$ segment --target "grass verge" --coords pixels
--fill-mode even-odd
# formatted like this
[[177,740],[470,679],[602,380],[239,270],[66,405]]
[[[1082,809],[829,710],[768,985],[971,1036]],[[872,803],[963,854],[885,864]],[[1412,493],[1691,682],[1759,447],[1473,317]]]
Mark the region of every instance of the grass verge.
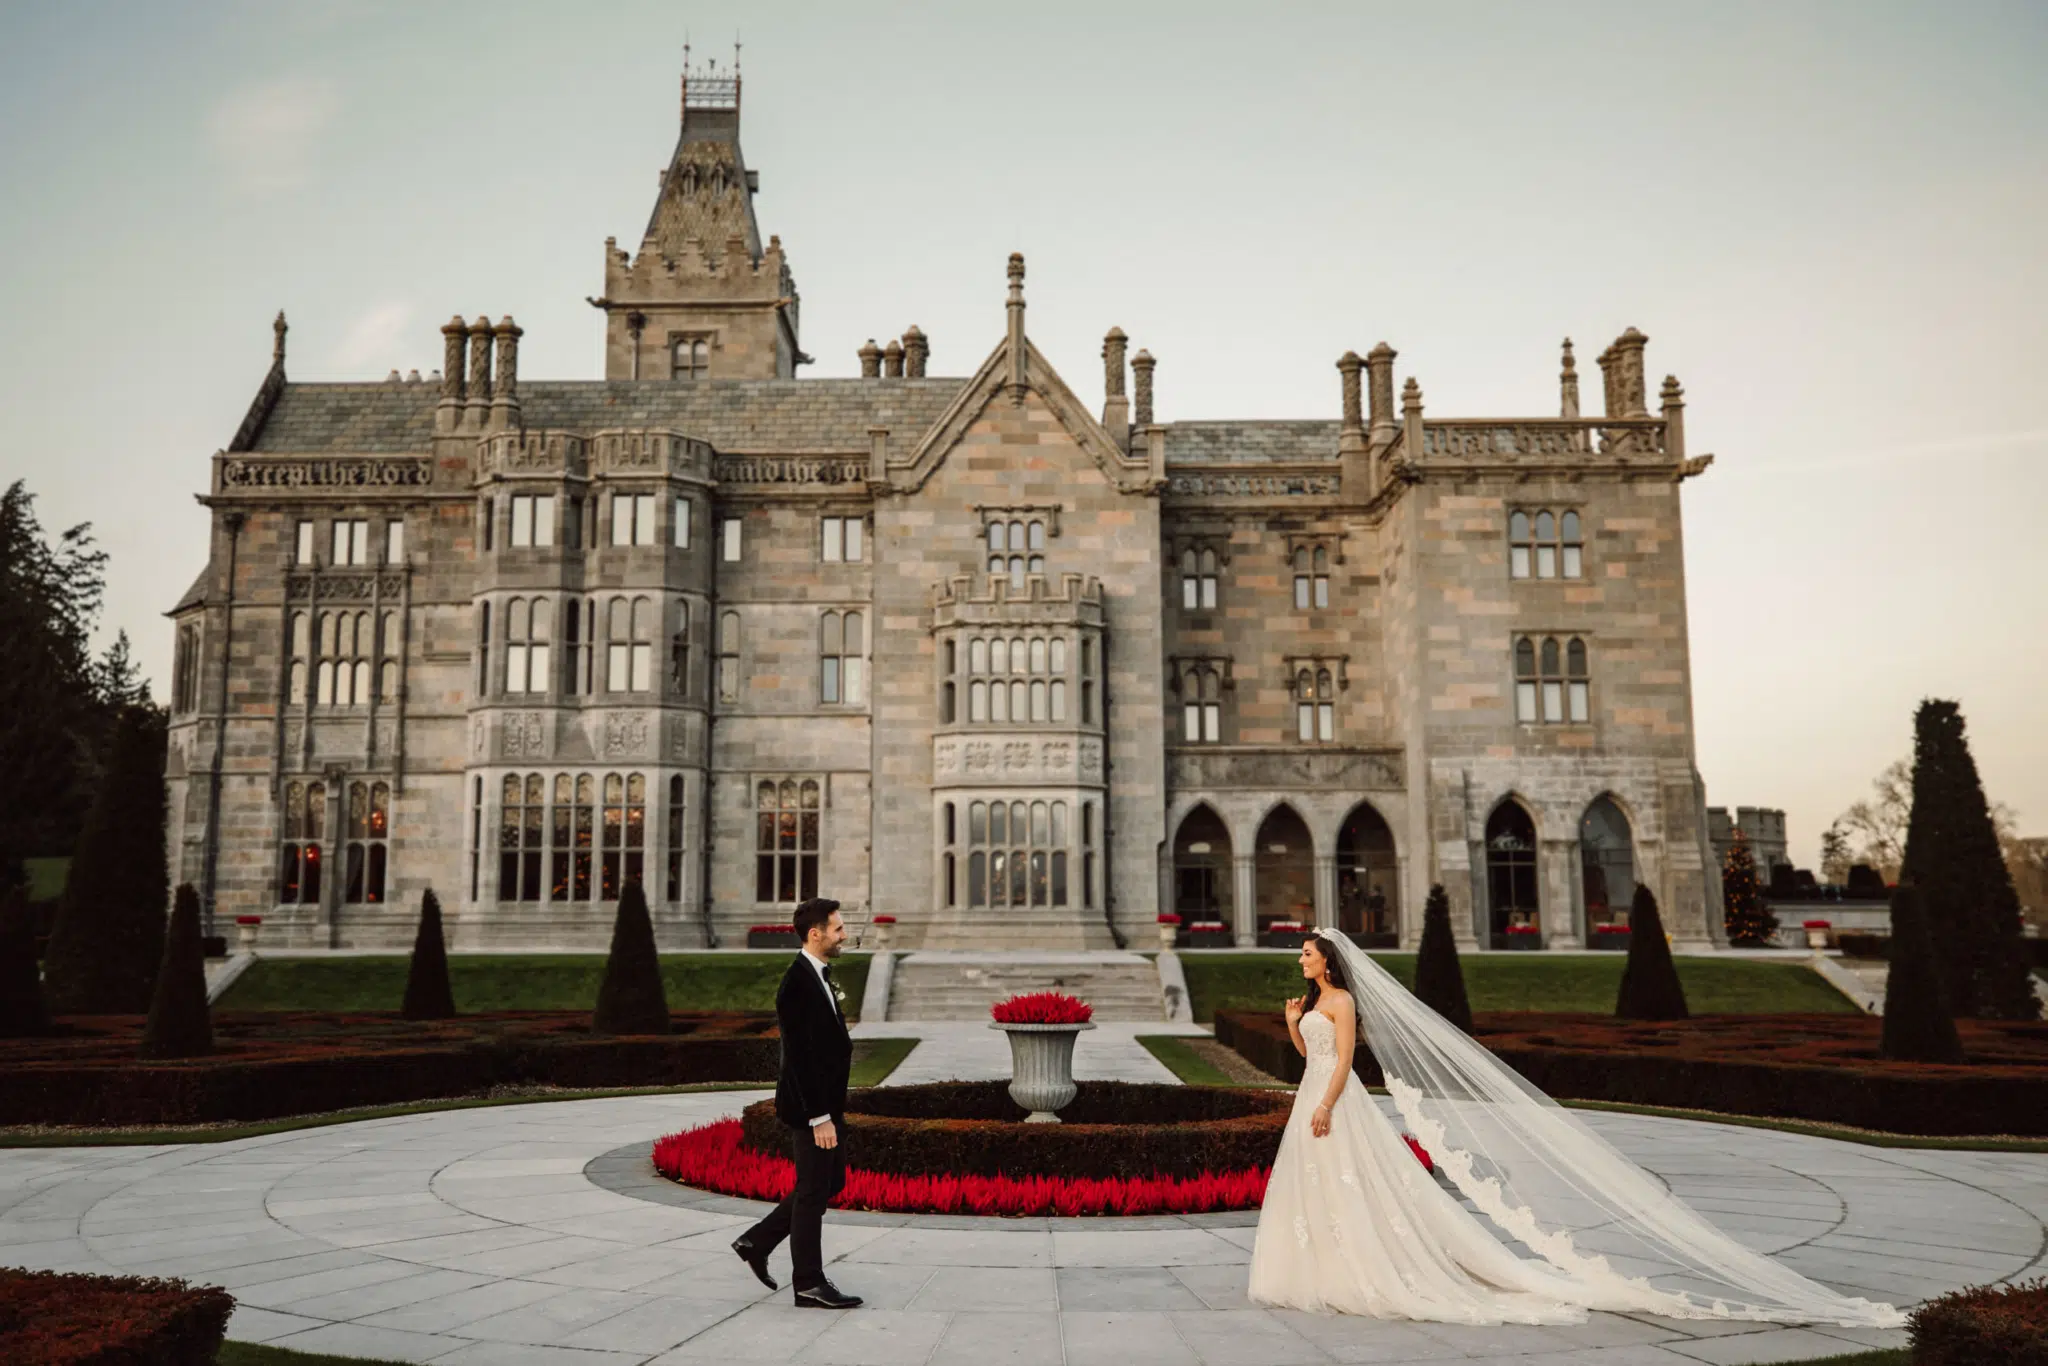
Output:
[[[1472,1009],[1483,1011],[1610,1012],[1615,1006],[1625,954],[1558,955],[1494,953],[1464,955],[1461,961]],[[1675,960],[1691,1011],[1696,1014],[1809,1013],[1857,1013],[1855,1006],[1805,964],[1680,955]],[[1211,1022],[1216,1010],[1229,1008],[1277,1010],[1284,999],[1301,994],[1302,983],[1297,962],[1290,956],[1203,951],[1180,954],[1196,1021]],[[1414,954],[1372,954],[1373,959],[1408,986],[1413,983]]]
[[881,1085],[919,1043],[916,1038],[856,1039],[854,1046],[854,1057],[849,1080],[850,1087],[867,1087]]
[[1193,1086],[1233,1086],[1240,1085],[1189,1046],[1185,1039],[1175,1036],[1139,1035],[1135,1041],[1177,1077],[1181,1083]]
[[[326,958],[257,958],[215,1005],[220,1010],[396,1011],[402,1003],[409,958],[399,954]],[[458,1012],[466,1013],[518,1010],[588,1010],[594,1007],[605,964],[604,954],[450,954],[450,979]],[[775,992],[792,956],[786,952],[665,954],[660,959],[666,997],[672,1009],[772,1011]],[[834,963],[835,980],[847,999],[849,1018],[856,1018],[872,956],[864,954],[846,954]]]

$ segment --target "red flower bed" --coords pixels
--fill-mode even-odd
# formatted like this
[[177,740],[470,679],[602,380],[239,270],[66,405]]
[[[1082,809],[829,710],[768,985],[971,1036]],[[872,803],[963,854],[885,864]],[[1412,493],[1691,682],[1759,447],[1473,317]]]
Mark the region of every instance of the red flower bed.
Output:
[[215,1287],[194,1288],[179,1280],[100,1276],[0,1269],[0,1359],[14,1366],[146,1366],[214,1361],[236,1301],[226,1291]]
[[224,1012],[214,1015],[215,1053],[200,1058],[146,1063],[136,1057],[144,1021],[141,1016],[70,1017],[60,1023],[65,1032],[51,1037],[0,1040],[0,1124],[116,1125],[243,1121],[474,1094],[502,1085],[534,1084],[584,1088],[667,1085],[698,1081],[764,1081],[775,1077],[779,1057],[773,1015],[732,1012],[673,1013],[670,1036],[593,1036],[587,1011],[530,1011],[469,1015],[438,1021],[407,1021],[393,1013]]
[[777,934],[794,936],[795,932],[793,924],[761,924],[748,927],[747,934]]
[[992,1018],[999,1024],[1078,1024],[1090,1022],[1093,1008],[1080,999],[1058,992],[1040,992],[1015,995],[991,1007]]
[[2013,1285],[1976,1287],[1955,1292],[1923,1304],[1912,1312],[1908,1327],[1915,1366],[2035,1366],[2048,1361],[2048,1279],[2039,1278]]
[[897,923],[897,918],[889,914],[883,914],[872,917],[871,923],[878,925],[888,924],[891,925]]
[[[1256,1208],[1262,1199],[1268,1176],[1262,1168],[1191,1177],[1111,1178],[1010,1177],[1002,1175],[896,1175],[851,1166],[834,1207],[877,1211],[1022,1216],[1181,1214]],[[741,1121],[728,1119],[658,1139],[653,1152],[654,1167],[671,1180],[724,1194],[765,1201],[780,1201],[793,1190],[796,1173],[789,1158],[759,1152],[744,1143]]]
[[1165,925],[1178,925],[1182,924],[1182,918],[1176,913],[1167,912],[1157,915],[1157,923]]

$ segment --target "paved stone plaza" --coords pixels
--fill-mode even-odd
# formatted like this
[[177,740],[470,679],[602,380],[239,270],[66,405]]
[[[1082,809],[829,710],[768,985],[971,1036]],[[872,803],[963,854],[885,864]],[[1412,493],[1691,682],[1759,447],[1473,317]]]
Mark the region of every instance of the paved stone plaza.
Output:
[[[180,1276],[227,1286],[239,1300],[230,1335],[303,1349],[399,1360],[520,1366],[524,1363],[752,1362],[1109,1365],[1459,1361],[1655,1366],[1796,1360],[1902,1341],[1900,1333],[1686,1324],[1599,1314],[1583,1327],[1472,1329],[1269,1312],[1248,1305],[1243,1294],[1253,1215],[1136,1220],[1007,1220],[835,1214],[826,1223],[831,1276],[870,1305],[846,1315],[799,1310],[759,1287],[726,1247],[753,1207],[683,1191],[640,1169],[631,1152],[661,1134],[735,1111],[759,1093],[731,1092],[518,1105],[375,1120],[212,1145],[10,1150],[0,1154],[0,1264]],[[1878,1149],[1758,1130],[1594,1113],[1599,1130],[1745,1239],[1838,1288],[1904,1300],[2047,1268],[2048,1156]],[[1118,1031],[1103,1031],[1080,1059],[1084,1073],[1105,1074],[1151,1062]],[[919,1075],[976,1068],[942,1066],[946,1052],[965,1058],[986,1031],[924,1025],[934,1035]]]

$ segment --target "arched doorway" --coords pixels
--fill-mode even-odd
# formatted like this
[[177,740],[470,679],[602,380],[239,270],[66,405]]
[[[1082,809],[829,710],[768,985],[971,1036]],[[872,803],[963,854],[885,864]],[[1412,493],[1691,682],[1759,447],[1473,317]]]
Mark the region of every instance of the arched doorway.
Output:
[[1587,808],[1580,825],[1580,851],[1586,931],[1589,939],[1603,923],[1626,926],[1636,884],[1632,836],[1627,818],[1611,797],[1603,795]]
[[1392,832],[1383,817],[1368,803],[1360,803],[1346,818],[1339,831],[1336,856],[1337,921],[1339,930],[1352,935],[1390,936],[1397,933],[1399,895],[1395,846]]
[[1486,824],[1486,839],[1488,902],[1493,946],[1499,948],[1532,946],[1541,927],[1536,860],[1537,842],[1531,815],[1517,802],[1505,799],[1497,806]]
[[1262,933],[1276,920],[1313,926],[1315,922],[1314,862],[1311,836],[1304,821],[1292,807],[1283,803],[1268,814],[1261,824],[1256,839],[1256,929]]
[[1181,916],[1184,928],[1200,923],[1232,923],[1233,902],[1232,849],[1228,828],[1213,809],[1204,804],[1196,806],[1181,821],[1174,844],[1173,865],[1174,911]]

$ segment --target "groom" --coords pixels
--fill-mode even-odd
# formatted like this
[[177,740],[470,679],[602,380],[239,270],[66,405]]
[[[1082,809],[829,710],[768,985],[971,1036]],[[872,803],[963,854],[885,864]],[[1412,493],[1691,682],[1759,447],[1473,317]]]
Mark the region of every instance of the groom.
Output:
[[829,960],[839,955],[847,935],[835,900],[816,898],[798,905],[792,923],[803,948],[786,972],[776,995],[782,1057],[775,1101],[778,1118],[790,1129],[796,1177],[794,1192],[732,1244],[736,1253],[771,1290],[777,1287],[767,1268],[767,1257],[785,1237],[791,1244],[795,1306],[846,1310],[861,1305],[862,1298],[841,1293],[823,1274],[821,1230],[823,1212],[845,1184],[845,1161],[840,1135],[853,1046],[832,985]]

